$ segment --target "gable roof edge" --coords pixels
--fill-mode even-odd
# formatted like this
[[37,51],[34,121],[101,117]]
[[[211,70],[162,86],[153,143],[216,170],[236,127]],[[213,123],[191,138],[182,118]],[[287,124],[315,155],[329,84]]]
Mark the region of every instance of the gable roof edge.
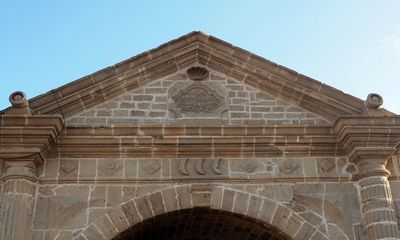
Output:
[[[222,54],[226,57],[231,57],[231,63],[235,68],[229,70],[229,76],[234,75],[236,71],[246,70],[244,82],[265,90],[275,84],[280,90],[276,97],[295,102],[305,109],[315,111],[315,105],[308,106],[312,101],[321,100],[322,105],[320,111],[324,111],[324,105],[329,106],[331,112],[324,115],[332,120],[342,115],[362,113],[364,106],[364,101],[302,74],[219,39],[201,32],[195,31],[163,44],[158,47],[142,53],[79,79],[43,94],[29,100],[31,108],[38,114],[49,114],[61,111],[67,114],[78,111],[115,96],[117,92],[136,88],[158,77],[172,74],[195,62],[211,67],[210,59]],[[123,81],[122,75],[129,75],[128,80]],[[260,78],[255,82],[250,82],[251,77]],[[120,85],[123,87],[113,89],[109,86],[116,86]],[[208,52],[208,56],[202,55],[202,51]]]

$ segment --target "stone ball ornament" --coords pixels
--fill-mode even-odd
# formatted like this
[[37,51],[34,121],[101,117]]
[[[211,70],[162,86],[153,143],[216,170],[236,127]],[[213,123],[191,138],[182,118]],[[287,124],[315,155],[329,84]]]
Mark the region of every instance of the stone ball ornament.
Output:
[[206,79],[208,76],[209,72],[206,68],[202,67],[191,67],[186,71],[189,78],[190,79],[196,81],[200,81]]
[[369,109],[378,109],[383,103],[383,97],[376,93],[371,93],[367,96],[366,103],[366,108]]
[[13,92],[9,97],[9,100],[13,107],[14,108],[23,108],[28,107],[28,101],[26,95],[23,91],[15,91],[17,92]]

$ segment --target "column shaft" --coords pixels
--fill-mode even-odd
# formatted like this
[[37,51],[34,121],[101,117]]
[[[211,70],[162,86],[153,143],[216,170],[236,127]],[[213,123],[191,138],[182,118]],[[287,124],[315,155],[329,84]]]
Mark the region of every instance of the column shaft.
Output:
[[364,224],[369,240],[388,239],[400,239],[394,207],[392,202],[392,198],[390,186],[386,176],[368,176],[359,180],[359,184],[361,188],[361,204]]
[[34,199],[36,188],[36,184],[28,180],[22,179],[7,179],[3,186],[3,193],[0,202],[0,239],[5,240],[23,240],[32,239],[32,224],[34,203]]

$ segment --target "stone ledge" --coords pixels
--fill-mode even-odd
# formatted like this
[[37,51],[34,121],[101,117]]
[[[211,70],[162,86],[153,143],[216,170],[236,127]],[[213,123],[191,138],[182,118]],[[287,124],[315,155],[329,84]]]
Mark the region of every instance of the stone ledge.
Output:
[[67,126],[63,135],[64,136],[155,136],[225,136],[335,136],[331,127],[317,126],[290,126],[268,125],[225,125],[207,126],[193,125],[172,124],[168,125],[123,125],[91,126]]
[[342,117],[337,120],[333,126],[334,133],[337,134],[338,142],[344,150],[354,162],[358,162],[364,159],[374,159],[383,163],[395,152],[396,146],[400,140],[400,117],[358,117],[350,116],[348,117]]
[[39,153],[50,144],[57,139],[58,135],[62,130],[64,126],[64,122],[61,116],[13,116],[7,115],[1,117],[0,134],[0,158],[5,158],[3,159],[22,157]]

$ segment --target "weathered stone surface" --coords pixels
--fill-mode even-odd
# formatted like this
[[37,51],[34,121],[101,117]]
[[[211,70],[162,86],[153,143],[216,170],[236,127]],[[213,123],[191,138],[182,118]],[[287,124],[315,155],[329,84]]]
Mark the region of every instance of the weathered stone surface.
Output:
[[[365,102],[216,38],[195,32],[28,101],[22,93],[14,93],[11,98],[12,107],[5,110],[0,119],[0,194],[0,239],[71,240],[110,239],[272,239],[346,239],[350,240],[399,239],[400,194],[399,187],[400,165],[397,147],[400,140],[400,119],[393,114],[379,107],[383,98],[372,93]],[[58,114],[66,116],[66,126]]]
[[130,225],[127,220],[127,219],[122,210],[119,206],[118,208],[116,208],[112,211],[109,212],[108,215],[113,224],[119,232],[121,232],[128,228]]
[[106,240],[106,239],[97,227],[94,226],[96,225],[91,224],[83,233],[86,239],[91,240]]
[[[34,196],[32,192],[35,191],[35,186],[32,182],[21,179],[22,180],[17,180],[13,179],[6,182],[0,199],[2,204],[0,206],[0,239],[16,239],[20,240],[30,238],[32,238],[32,231],[31,226],[34,208]],[[23,191],[23,189],[30,190],[28,191]]]
[[137,209],[143,220],[149,219],[150,218],[154,216],[150,201],[149,200],[147,196],[145,196],[135,200],[135,203],[137,207]]
[[140,216],[138,211],[133,200],[130,201],[122,205],[121,208],[128,221],[131,225],[133,225],[142,221],[142,217]]
[[[302,109],[286,105],[268,94],[255,89],[227,76],[220,80],[210,79],[197,84],[188,78],[178,81],[173,84],[166,84],[172,77],[168,77],[157,81],[143,89],[135,90],[110,100],[105,104],[95,107],[80,114],[69,118],[68,123],[74,125],[81,123],[88,125],[131,124],[135,122],[140,123],[170,123],[177,122],[181,123],[197,121],[199,123],[205,124],[213,119],[220,123],[229,123],[240,124],[256,122],[261,123],[301,125],[326,125],[328,121]],[[192,92],[201,94],[194,99]],[[169,85],[167,87],[153,87],[154,84],[161,86]],[[188,106],[192,98],[194,103]],[[211,99],[216,99],[211,105]],[[200,107],[199,102],[205,102]],[[209,93],[210,99],[205,98]],[[186,95],[189,99],[183,100]]]
[[264,199],[259,217],[262,220],[266,222],[272,222],[272,220],[275,214],[276,210],[278,206],[276,202],[270,200]]
[[106,238],[106,239],[110,239],[117,235],[118,231],[114,226],[110,219],[107,215],[104,215],[96,220],[94,223],[96,226]]
[[249,200],[249,205],[247,213],[248,216],[255,218],[257,218],[259,214],[262,202],[262,199],[259,197],[251,196]]
[[56,194],[53,196],[45,196],[39,195],[37,199],[36,208],[33,224],[35,229],[48,229],[71,230],[85,226],[88,220],[88,216],[86,215],[88,204],[89,188],[84,186],[62,186],[51,190]]

